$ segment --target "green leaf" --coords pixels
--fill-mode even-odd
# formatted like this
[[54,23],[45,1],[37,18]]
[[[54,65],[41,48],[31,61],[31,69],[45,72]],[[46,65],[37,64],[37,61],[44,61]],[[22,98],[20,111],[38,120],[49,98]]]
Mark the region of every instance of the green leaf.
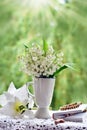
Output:
[[63,65],[65,66],[60,67],[57,71],[53,73],[53,78],[55,75],[56,77],[58,73],[67,68],[69,67],[67,65]]
[[28,46],[24,44],[24,45],[27,50]]
[[48,45],[46,41],[44,39],[43,42],[43,48],[45,56],[48,49]]
[[28,46],[24,44],[25,50],[25,54],[28,50]]
[[73,66],[73,64],[69,63],[66,64],[61,67],[55,72],[53,74],[53,78],[55,75],[56,77],[58,73],[67,68],[74,69]]

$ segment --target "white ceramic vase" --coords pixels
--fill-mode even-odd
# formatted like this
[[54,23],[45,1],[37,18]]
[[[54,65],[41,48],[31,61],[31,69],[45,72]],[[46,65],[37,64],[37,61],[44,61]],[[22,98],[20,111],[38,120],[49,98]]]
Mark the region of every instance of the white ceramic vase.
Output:
[[50,118],[49,110],[49,106],[50,106],[53,94],[54,87],[55,83],[55,78],[35,78],[34,81],[34,87],[35,101],[38,109],[37,110],[35,116],[37,118],[41,118],[45,119]]

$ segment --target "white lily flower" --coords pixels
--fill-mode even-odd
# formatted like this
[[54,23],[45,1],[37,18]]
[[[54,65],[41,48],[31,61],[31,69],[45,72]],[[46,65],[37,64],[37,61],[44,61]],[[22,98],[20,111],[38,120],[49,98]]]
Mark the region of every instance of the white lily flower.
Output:
[[21,102],[17,97],[16,99],[15,97],[14,102],[8,102],[5,106],[0,109],[0,112],[1,114],[13,117],[17,117],[15,118],[20,117],[21,117],[21,118],[26,116],[28,118],[33,118],[34,116],[33,112],[27,109],[25,102]]
[[1,95],[0,96],[0,105],[3,107],[0,109],[0,113],[5,115],[14,116],[18,116],[22,114],[24,112],[29,108],[32,108],[34,104],[33,97],[28,91],[27,86],[25,85],[18,89],[17,90],[12,82],[9,87],[7,92],[5,92]]
[[[12,101],[7,103],[7,104],[0,109],[0,113],[4,115],[12,116],[16,116],[20,115],[23,111],[23,110],[25,107],[25,104],[18,99],[16,98],[15,97],[13,103]],[[21,109],[20,110],[21,105],[23,108]],[[23,106],[24,106],[24,107],[23,107]]]

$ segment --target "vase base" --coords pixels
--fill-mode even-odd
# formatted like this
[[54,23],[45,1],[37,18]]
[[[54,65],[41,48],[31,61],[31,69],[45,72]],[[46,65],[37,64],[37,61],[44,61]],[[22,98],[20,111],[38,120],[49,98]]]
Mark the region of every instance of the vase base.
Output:
[[35,114],[35,117],[38,118],[43,119],[47,119],[51,118],[50,114],[49,113],[49,109],[47,108],[38,108],[38,109]]

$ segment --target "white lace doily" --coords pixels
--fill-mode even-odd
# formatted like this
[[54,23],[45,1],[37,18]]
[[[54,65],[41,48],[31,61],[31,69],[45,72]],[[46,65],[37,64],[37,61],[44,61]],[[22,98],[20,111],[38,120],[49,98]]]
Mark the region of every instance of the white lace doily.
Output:
[[86,124],[82,123],[68,122],[57,124],[56,126],[53,119],[46,119],[48,120],[44,119],[35,119],[37,118],[33,119],[15,119],[4,117],[0,117],[0,130],[87,130],[87,124],[85,123]]

